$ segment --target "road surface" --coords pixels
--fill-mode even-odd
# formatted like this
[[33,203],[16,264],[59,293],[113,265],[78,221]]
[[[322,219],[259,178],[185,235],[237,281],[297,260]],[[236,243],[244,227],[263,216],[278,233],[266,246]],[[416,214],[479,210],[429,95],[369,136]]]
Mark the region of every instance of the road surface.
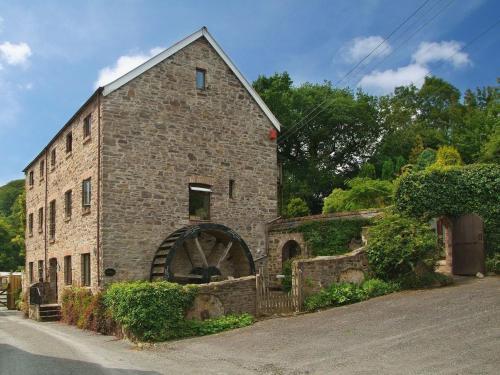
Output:
[[21,318],[20,313],[0,311],[0,375],[137,374],[394,374],[500,374],[500,277],[488,277],[482,280],[470,279],[450,287],[424,291],[409,291],[373,299],[359,304],[327,310],[318,313],[261,321],[253,326],[216,335],[160,344],[152,348],[140,350],[125,341],[84,331],[58,323],[39,323]]

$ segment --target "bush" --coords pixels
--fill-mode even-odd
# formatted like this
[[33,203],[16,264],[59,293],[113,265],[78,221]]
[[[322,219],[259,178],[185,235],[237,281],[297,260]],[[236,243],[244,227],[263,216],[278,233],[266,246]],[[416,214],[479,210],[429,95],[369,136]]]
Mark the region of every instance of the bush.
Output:
[[384,161],[382,165],[381,175],[381,179],[384,180],[392,180],[394,175],[394,164],[391,159],[388,159]]
[[494,164],[476,164],[459,167],[449,167],[445,169],[434,169],[408,174],[399,179],[396,187],[395,198],[395,207],[399,212],[426,220],[444,215],[451,216],[457,216],[470,213],[476,213],[484,219],[485,227],[485,244],[487,251],[491,255],[500,251],[500,195],[500,165]]
[[85,319],[84,314],[92,302],[92,295],[89,289],[77,287],[64,288],[62,295],[62,301],[61,308],[62,320],[66,323],[72,325],[76,325],[80,328],[84,328],[85,324]]
[[355,178],[347,182],[349,190],[334,189],[330,195],[324,199],[323,213],[328,213],[373,208],[379,208],[390,204],[392,200],[393,190],[393,185],[391,182],[382,180],[374,180],[367,178]]
[[406,161],[404,157],[402,156],[397,156],[395,159],[395,173],[398,175],[402,173],[402,168],[406,165]]
[[436,152],[434,149],[426,148],[418,157],[416,163],[416,170],[423,170],[430,166],[436,162]]
[[495,254],[487,257],[486,262],[486,271],[489,273],[493,273],[500,274],[500,252]]
[[452,146],[446,146],[446,145],[438,148],[436,155],[436,161],[433,166],[439,167],[463,165],[462,159],[460,154],[456,148]]
[[296,197],[296,198],[291,198],[287,205],[284,213],[286,217],[299,217],[306,216],[310,214],[310,211],[305,201],[301,198]]
[[303,233],[304,239],[311,248],[313,256],[323,256],[343,254],[349,252],[349,243],[354,239],[361,239],[361,233],[362,227],[369,225],[372,221],[369,219],[339,219],[339,220],[311,222],[303,224],[292,230]]
[[202,321],[196,320],[191,320],[187,321],[186,336],[200,336],[213,334],[236,328],[241,328],[253,324],[254,318],[249,314],[243,314],[239,315],[228,315]]
[[425,272],[433,271],[438,256],[437,245],[437,237],[428,224],[424,223],[412,218],[400,216],[395,214],[387,213],[383,218],[377,219],[375,225],[369,228],[368,234],[369,238],[366,252],[371,270],[375,276],[386,281],[395,280],[401,277],[414,274],[418,272],[426,273]]
[[105,305],[110,311],[112,317],[137,339],[148,341],[161,341],[185,336],[190,334],[190,329],[184,318],[187,310],[191,307],[197,290],[195,286],[182,286],[178,284],[161,281],[152,283],[143,281],[125,282],[112,284],[108,289],[104,297]]
[[397,282],[401,289],[415,289],[435,287],[445,286],[452,285],[453,281],[452,277],[440,273],[434,272],[426,272],[421,275],[415,274],[411,274],[400,278]]
[[326,307],[346,305],[362,301],[371,298],[391,293],[399,290],[399,285],[396,283],[390,283],[377,279],[369,279],[364,281],[361,285],[350,283],[339,283],[333,284],[326,288],[321,290],[317,293],[306,298],[304,305],[307,311],[311,311]]

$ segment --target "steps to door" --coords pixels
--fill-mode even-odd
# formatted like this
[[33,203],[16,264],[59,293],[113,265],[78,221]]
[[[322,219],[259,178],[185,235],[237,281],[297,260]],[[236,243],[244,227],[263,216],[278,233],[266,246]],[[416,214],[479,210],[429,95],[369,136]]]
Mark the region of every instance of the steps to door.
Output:
[[61,306],[58,304],[47,304],[43,305],[39,305],[39,318],[38,320],[42,322],[57,321],[61,320]]

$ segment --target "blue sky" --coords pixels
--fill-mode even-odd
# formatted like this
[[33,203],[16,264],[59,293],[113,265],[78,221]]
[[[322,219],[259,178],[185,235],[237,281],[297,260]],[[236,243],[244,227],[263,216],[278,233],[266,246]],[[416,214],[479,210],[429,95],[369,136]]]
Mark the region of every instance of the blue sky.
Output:
[[[0,185],[12,179],[22,177],[21,171],[38,153],[90,95],[98,83],[108,80],[205,25],[250,82],[260,74],[288,71],[296,83],[330,81],[336,83],[355,64],[425,1],[384,0],[286,1],[79,1],[5,1],[0,2],[0,161]],[[361,65],[361,70],[339,85],[360,86],[373,94],[388,93],[395,85],[413,82],[419,86],[427,73],[445,78],[461,89],[485,85],[494,85],[500,73],[500,25],[463,51],[461,47],[476,35],[500,18],[500,2],[496,0],[428,0],[424,7],[386,43]],[[422,25],[426,25],[410,39],[405,40]]]

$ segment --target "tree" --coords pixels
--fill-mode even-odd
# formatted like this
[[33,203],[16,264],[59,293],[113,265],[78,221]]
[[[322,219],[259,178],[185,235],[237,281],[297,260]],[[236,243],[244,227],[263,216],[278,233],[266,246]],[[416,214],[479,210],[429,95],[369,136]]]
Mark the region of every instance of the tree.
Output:
[[403,166],[406,165],[406,161],[404,157],[400,155],[395,158],[395,167],[394,169],[396,174],[399,175],[402,171]]
[[433,165],[441,167],[446,166],[453,166],[462,165],[463,163],[460,155],[456,148],[452,146],[441,146],[438,150],[436,154],[436,161]]
[[490,137],[486,143],[481,147],[480,161],[488,163],[495,163],[500,164],[500,127],[498,127],[494,133]]
[[1,209],[0,216],[0,271],[15,271],[22,267],[24,263],[24,243],[25,221],[26,216],[25,211],[25,203],[24,180],[17,180],[0,187],[0,205]]
[[421,153],[418,157],[416,163],[416,170],[422,170],[426,168],[435,163],[436,159],[436,151],[430,148],[426,148],[426,149],[421,152]]
[[412,165],[416,163],[419,156],[422,152],[424,149],[423,141],[421,135],[416,136],[414,145],[410,152],[409,161]]
[[381,177],[384,180],[392,180],[392,179],[394,175],[394,164],[391,159],[387,159],[383,164],[382,166]]
[[364,177],[374,179],[376,178],[376,172],[375,167],[373,164],[369,163],[364,163],[361,167],[358,176],[360,177]]
[[11,208],[19,194],[24,190],[24,180],[13,180],[5,185],[0,187],[0,215],[6,217],[10,216],[11,212]]
[[306,203],[303,199],[296,197],[291,199],[290,200],[286,206],[285,215],[287,217],[299,217],[306,216],[310,214],[310,211]]
[[284,185],[283,189],[284,201],[288,201],[292,197],[301,197],[306,200],[313,213],[320,212],[323,198],[336,186],[341,186],[344,179],[351,176],[359,169],[359,165],[372,155],[381,131],[377,110],[376,99],[360,91],[354,93],[347,89],[334,88],[330,82],[319,84],[306,83],[295,87],[287,72],[269,77],[260,76],[253,84],[256,90],[283,125],[278,147],[279,157],[283,165]]

